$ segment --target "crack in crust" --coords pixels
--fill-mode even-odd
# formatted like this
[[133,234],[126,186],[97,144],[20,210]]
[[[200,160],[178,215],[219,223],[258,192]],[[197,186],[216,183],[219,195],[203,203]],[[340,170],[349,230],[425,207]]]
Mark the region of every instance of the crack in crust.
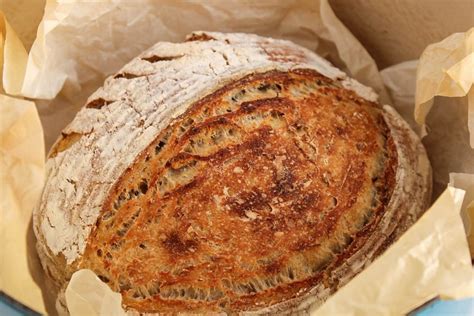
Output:
[[109,195],[78,268],[91,268],[115,290],[122,293],[125,305],[140,312],[234,312],[259,309],[303,296],[316,284],[331,283],[331,265],[361,248],[353,242],[374,231],[390,198],[395,181],[396,151],[379,107],[338,86],[335,82],[310,69],[287,72],[272,71],[247,76],[223,87],[194,104],[157,137],[120,178]]

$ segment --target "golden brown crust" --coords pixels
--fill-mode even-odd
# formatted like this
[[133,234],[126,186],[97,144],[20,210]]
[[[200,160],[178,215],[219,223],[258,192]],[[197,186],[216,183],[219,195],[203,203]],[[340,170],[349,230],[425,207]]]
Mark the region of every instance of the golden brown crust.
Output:
[[394,143],[379,106],[363,99],[313,70],[295,70],[288,72],[271,71],[248,76],[227,85],[197,102],[160,134],[120,178],[109,195],[78,268],[91,268],[115,290],[122,293],[125,306],[140,312],[213,311],[235,312],[257,310],[304,295],[319,282],[335,286],[335,281],[331,279],[331,269],[362,247],[364,236],[373,233],[389,201],[394,187],[397,155]]

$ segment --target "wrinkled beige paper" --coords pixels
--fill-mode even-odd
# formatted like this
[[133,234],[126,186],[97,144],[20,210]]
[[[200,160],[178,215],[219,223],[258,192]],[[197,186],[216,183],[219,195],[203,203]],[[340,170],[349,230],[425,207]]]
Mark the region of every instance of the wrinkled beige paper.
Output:
[[0,82],[2,87],[2,91],[12,95],[18,95],[20,94],[26,67],[27,53],[23,45],[5,18],[3,12],[0,11],[0,33],[2,34],[0,42],[0,58],[1,64],[0,69],[2,72],[2,77]]
[[[417,79],[415,103],[415,117],[418,122],[424,124],[423,129],[425,135],[423,142],[429,154],[434,172],[434,191],[435,195],[439,194],[444,188],[453,172],[467,175],[474,175],[474,90],[472,86],[474,79],[474,27],[466,32],[454,34],[440,42],[428,46],[420,58],[417,74]],[[468,205],[474,203],[474,199],[471,193],[474,180],[470,176],[470,185],[465,185],[469,190],[467,200],[463,207],[464,220],[467,221]]]
[[460,188],[466,191],[466,195],[462,207],[463,211],[462,213],[462,217],[466,234],[468,238],[470,252],[473,259],[474,257],[474,174],[458,173],[450,173],[450,184],[454,187]]
[[[33,102],[18,99],[0,94],[0,238],[1,242],[0,269],[0,289],[9,295],[20,299],[23,303],[40,311],[44,311],[41,289],[33,282],[35,277],[42,278],[37,269],[39,262],[36,257],[28,257],[27,254],[33,251],[35,239],[30,227],[31,213],[43,186],[44,170],[44,147],[42,130],[37,111]],[[34,272],[30,268],[31,263],[35,263]]]
[[46,1],[47,0],[2,0],[0,3],[0,10],[2,10],[9,23],[28,52],[36,36],[36,31],[43,16],[43,11]]
[[34,245],[35,239],[30,224],[32,210],[37,201],[43,185],[44,173],[44,150],[43,131],[36,108],[33,102],[9,96],[1,93],[18,94],[21,88],[27,55],[25,49],[0,10],[0,61],[3,79],[0,92],[0,238],[1,244],[0,267],[0,289],[9,295],[20,299],[23,303],[44,313],[42,293],[39,287],[35,284],[35,280],[40,280],[43,274],[38,271],[39,262],[37,256],[30,256],[34,251]]
[[[259,34],[292,40],[320,54],[364,83],[373,87],[381,96],[382,101],[390,100],[384,91],[383,84],[374,62],[361,45],[337,19],[326,0],[316,1],[269,1],[244,4],[235,0],[223,2],[189,2],[144,0],[136,2],[125,1],[121,2],[84,3],[47,1],[43,21],[40,25],[37,38],[28,57],[25,77],[21,89],[22,95],[35,99],[41,117],[48,149],[62,128],[69,122],[91,92],[102,84],[104,77],[114,72],[136,55],[159,40],[181,41],[187,33],[196,30],[255,32]],[[67,300],[74,310],[106,315],[110,312],[109,306],[118,297],[109,293],[103,288],[90,297],[86,292],[99,280],[86,273],[82,272],[74,276]],[[438,261],[425,263],[424,269],[431,272],[430,276],[437,275]],[[20,285],[39,290],[30,280],[11,281],[8,286]],[[34,302],[28,291],[14,297],[24,302]],[[453,254],[460,254],[467,247],[461,242],[455,244]],[[37,264],[31,266],[31,273],[42,274],[41,267]],[[24,183],[31,180],[12,172],[19,183]],[[102,301],[103,293],[111,300],[109,305],[94,304]],[[454,264],[463,263],[464,257],[449,257]],[[436,232],[430,245],[436,246],[435,239],[443,236],[442,232]],[[30,303],[31,307],[44,311],[43,306]],[[394,293],[398,275],[393,273]],[[349,304],[356,300],[351,297],[343,299]],[[372,277],[362,277],[368,283],[373,283]],[[403,272],[410,273],[412,268],[408,264]],[[8,223],[12,225],[25,225],[21,221]],[[442,274],[442,278],[450,280],[449,275]],[[444,222],[447,218],[439,217],[438,222]],[[416,224],[410,231],[417,233]],[[399,87],[401,95],[406,87]],[[23,211],[29,214],[30,210],[24,207]],[[29,256],[34,256],[34,252],[29,252]],[[422,292],[423,286],[417,286]]]
[[[457,33],[452,35],[440,42],[428,46],[420,58],[420,66],[417,73],[417,87],[415,103],[415,117],[418,123],[423,124],[433,105],[433,98],[437,96],[460,97],[466,96],[471,89],[474,79],[474,28],[471,29],[465,33]],[[470,145],[474,149],[474,101],[471,94],[471,101],[469,106],[468,123],[470,134]]]
[[[470,243],[471,255],[474,259],[474,238],[472,230],[474,223],[474,90],[473,86],[474,80],[474,27],[466,32],[454,34],[440,42],[428,46],[420,58],[417,74],[415,106],[415,117],[418,122],[425,124],[425,131],[426,135],[423,140],[432,161],[434,171],[434,185],[435,193],[443,188],[447,180],[456,187],[466,190],[466,197],[462,207],[463,220]],[[435,96],[439,96],[433,104]]]
[[77,315],[78,316],[84,315],[93,316],[122,316],[126,315],[121,305],[122,299],[120,293],[113,292],[108,285],[101,281],[92,270],[83,269],[76,272],[72,277],[65,293],[66,300],[69,312],[73,316]]

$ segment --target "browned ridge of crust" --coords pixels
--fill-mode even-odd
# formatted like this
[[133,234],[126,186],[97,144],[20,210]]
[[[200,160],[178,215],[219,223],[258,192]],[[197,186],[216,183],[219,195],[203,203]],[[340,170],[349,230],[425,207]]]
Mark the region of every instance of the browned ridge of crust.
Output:
[[120,178],[109,195],[78,268],[90,268],[115,291],[121,292],[124,305],[139,312],[235,312],[260,309],[304,295],[319,282],[334,286],[330,270],[361,247],[360,240],[374,231],[390,199],[394,187],[397,153],[381,108],[312,70],[295,70],[288,72],[272,71],[250,75],[226,85],[194,104],[159,135]]

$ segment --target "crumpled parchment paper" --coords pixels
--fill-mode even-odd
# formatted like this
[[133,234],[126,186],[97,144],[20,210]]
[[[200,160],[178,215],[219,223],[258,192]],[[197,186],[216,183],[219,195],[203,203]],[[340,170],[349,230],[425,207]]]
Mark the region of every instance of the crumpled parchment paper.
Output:
[[443,189],[447,181],[456,187],[466,190],[466,196],[462,208],[462,215],[467,235],[470,242],[471,257],[474,257],[474,128],[474,27],[464,33],[456,33],[440,42],[429,45],[421,55],[417,72],[417,79],[415,102],[415,119],[420,123],[424,123],[423,132],[427,134],[423,140],[431,159],[434,172],[434,186],[435,194]]
[[[43,303],[41,290],[34,282],[34,277],[41,277],[39,262],[35,255],[28,258],[35,251],[34,247],[35,239],[30,226],[31,212],[37,201],[43,185],[44,173],[44,147],[42,129],[36,108],[33,102],[19,99],[0,94],[0,238],[1,242],[0,269],[0,288],[13,297],[22,298],[22,302],[30,306],[37,306],[41,312]],[[36,265],[31,271],[30,265],[33,261]]]
[[[433,104],[433,98],[437,96],[460,97],[466,96],[470,92],[474,79],[474,27],[464,33],[457,33],[452,35],[440,42],[429,45],[420,58],[420,66],[417,72],[417,86],[415,104],[415,117],[418,123],[424,124],[427,116],[431,109]],[[470,145],[474,149],[474,104],[469,105],[468,123],[470,134]]]
[[467,237],[469,244],[470,253],[472,258],[474,258],[474,174],[460,173],[450,173],[450,185],[454,187],[460,188],[466,191],[466,195],[462,207],[462,218]]
[[44,158],[45,154],[43,136],[43,129],[40,122],[37,110],[33,102],[10,96],[4,94],[5,92],[14,95],[19,93],[23,79],[23,75],[26,64],[27,54],[22,44],[0,10],[0,62],[2,73],[2,77],[0,93],[0,242],[0,289],[10,295],[21,300],[24,304],[34,307],[39,311],[44,311],[41,288],[33,281],[41,279],[43,274],[39,268],[39,261],[34,254],[34,247],[35,239],[30,224],[32,210],[37,201],[43,185],[44,173]]
[[[35,167],[36,173],[25,174],[6,164],[1,164],[2,184],[0,233],[19,228],[18,232],[2,240],[5,252],[0,273],[2,290],[41,312],[46,310],[38,298],[41,270],[30,241],[26,244],[27,229],[32,208],[38,195],[43,177],[43,160],[30,157],[44,157],[44,147],[39,139],[45,134],[46,148],[50,147],[63,127],[69,122],[91,92],[101,85],[106,76],[113,73],[137,54],[160,40],[181,41],[187,33],[196,30],[249,32],[291,40],[318,53],[363,83],[372,87],[378,92],[383,103],[392,103],[412,125],[414,82],[420,87],[421,78],[439,78],[431,75],[414,77],[415,62],[379,73],[374,62],[362,46],[335,16],[326,0],[314,1],[268,1],[243,4],[235,0],[223,2],[207,1],[180,2],[171,0],[105,1],[98,3],[82,3],[52,0],[47,2],[43,19],[38,30],[38,34],[26,61],[15,66],[16,59],[4,58],[3,89],[8,93],[34,99],[41,117],[42,129],[35,111],[29,110],[31,121],[25,125],[24,137],[15,134],[15,144],[27,147],[32,152],[15,155],[19,160]],[[364,306],[357,306],[357,301],[374,297],[391,306],[399,306],[405,312],[431,298],[449,290],[458,295],[444,295],[448,297],[462,297],[470,293],[464,284],[455,291],[451,289],[463,277],[471,282],[473,274],[466,270],[466,240],[458,214],[463,190],[450,188],[443,193],[433,208],[392,247],[371,266],[329,300],[339,302],[324,308],[331,312],[346,311],[355,306],[362,312]],[[108,291],[90,272],[80,271],[74,275],[66,294],[66,298],[73,314],[80,315],[85,312],[97,315],[120,314],[120,297]],[[452,55],[450,51],[466,47],[456,41],[470,38],[466,33],[446,42],[450,45],[435,50],[431,59],[421,59],[418,66],[419,73],[430,73],[441,66],[436,63]],[[430,156],[433,165],[443,171],[438,186],[444,190],[452,172],[465,174],[469,167],[453,168],[449,156],[435,154]],[[467,101],[464,115],[461,106],[455,118],[442,126],[446,130],[467,128]],[[6,50],[16,42],[6,35],[14,33],[4,27],[1,38],[3,56],[13,56]],[[465,73],[465,56],[456,52],[456,60],[449,65],[457,65],[450,73]],[[12,97],[1,97],[0,114],[3,130],[3,117],[11,117],[14,122],[22,122],[21,117],[8,114],[4,102]],[[4,283],[4,264],[7,260],[11,266],[17,265],[17,272]],[[427,143],[429,154],[432,147],[452,145],[457,150],[466,143],[440,144],[435,141]],[[422,245],[407,242],[413,240],[406,236],[425,236]],[[430,113],[425,121],[427,138],[435,128],[430,126]],[[9,154],[16,151],[4,144],[3,135],[0,150]],[[447,105],[434,105],[433,111],[447,112]],[[360,282],[373,285],[369,293],[358,286]],[[12,72],[7,69],[25,69],[25,77]],[[386,273],[386,266],[404,272]],[[411,286],[407,289],[400,280],[411,280]],[[15,292],[15,287],[33,289],[29,291]],[[443,115],[435,115],[435,123],[439,125]],[[413,277],[423,272],[423,283]],[[427,114],[429,109],[422,107],[417,113]],[[469,165],[469,157],[462,156],[463,162]],[[464,90],[468,85],[463,78],[461,85]],[[380,285],[376,280],[385,280],[389,283]],[[371,308],[383,308],[381,303]],[[463,95],[457,90],[453,96]],[[434,286],[426,286],[432,279]],[[397,304],[409,297],[405,304]],[[24,60],[25,54],[19,53],[20,58]],[[384,272],[376,267],[385,266]],[[426,226],[437,229],[426,230]],[[428,256],[425,251],[432,248]],[[96,286],[98,291],[90,292]]]
[[93,271],[85,269],[74,272],[65,294],[69,312],[73,315],[87,315],[91,316],[98,315],[122,316],[126,315],[121,304],[122,298],[120,294],[112,291],[108,285],[101,281]]
[[3,91],[12,95],[19,95],[22,87],[26,65],[27,53],[23,45],[5,18],[3,12],[0,11],[0,29],[1,33],[0,44],[0,70],[2,74],[0,82]]

